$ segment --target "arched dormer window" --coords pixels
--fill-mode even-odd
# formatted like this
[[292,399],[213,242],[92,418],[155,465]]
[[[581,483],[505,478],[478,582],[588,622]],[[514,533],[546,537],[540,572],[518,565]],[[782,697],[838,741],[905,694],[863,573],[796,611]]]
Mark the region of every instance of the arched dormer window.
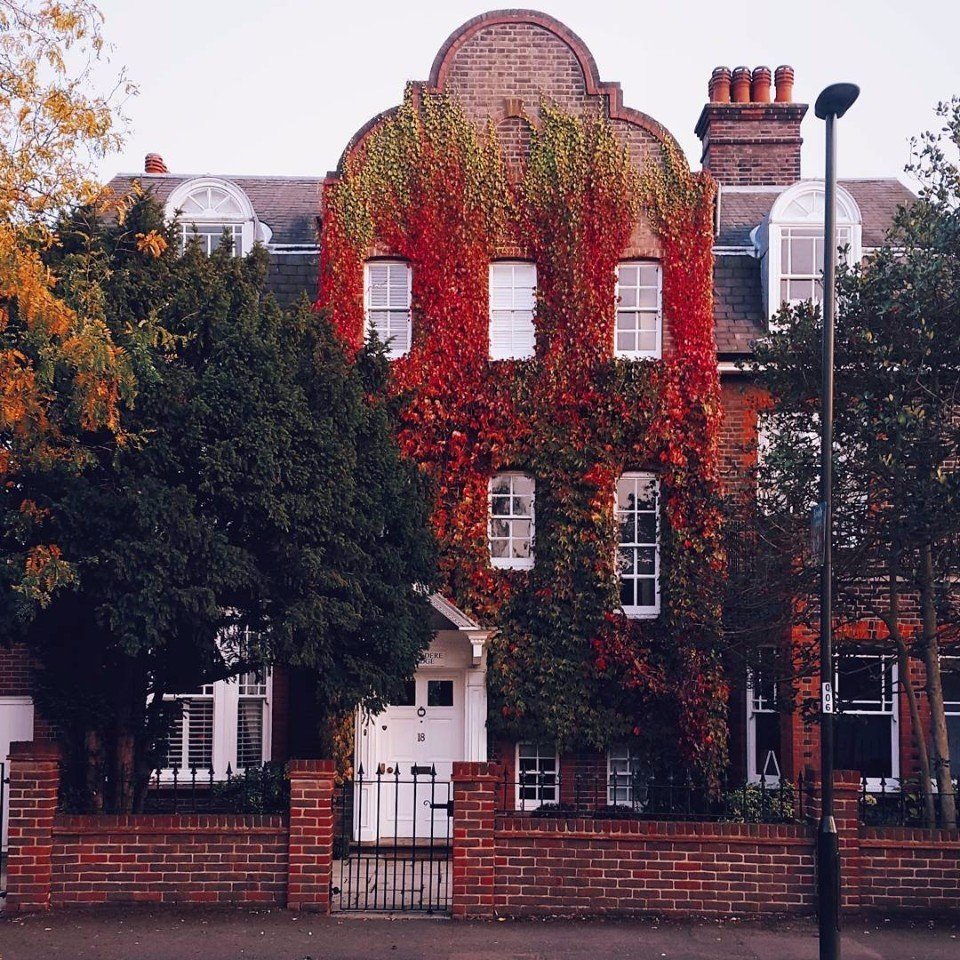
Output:
[[234,253],[239,256],[250,253],[258,233],[255,211],[245,193],[233,183],[215,178],[199,178],[182,183],[172,192],[166,206],[167,217],[179,216],[182,248],[194,237],[199,242],[203,251],[209,255],[220,246],[225,233],[232,238]]
[[[819,303],[822,298],[822,277],[824,261],[824,243],[823,239],[825,200],[823,181],[803,181],[792,186],[780,194],[767,217],[755,232],[755,242],[760,256],[766,314],[771,318],[785,302],[793,304],[809,300]],[[850,262],[858,262],[862,255],[861,213],[858,206],[848,191],[837,185],[837,246],[844,249],[843,259]]]

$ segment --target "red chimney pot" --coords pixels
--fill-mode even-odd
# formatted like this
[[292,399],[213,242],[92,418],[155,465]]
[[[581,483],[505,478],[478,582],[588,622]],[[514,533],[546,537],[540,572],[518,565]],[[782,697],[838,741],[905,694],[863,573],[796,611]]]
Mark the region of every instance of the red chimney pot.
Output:
[[157,153],[151,152],[146,155],[144,165],[144,172],[148,174],[164,174],[168,172],[167,167],[161,155]]
[[730,103],[730,93],[731,73],[728,67],[718,66],[713,71],[708,86],[710,102],[725,103]]
[[779,103],[790,103],[793,99],[794,69],[788,65],[782,65],[777,67],[775,73],[776,95],[775,100]]
[[734,69],[732,74],[731,89],[732,99],[734,103],[750,103],[751,73],[748,67],[741,66]]
[[752,77],[751,100],[756,103],[769,103],[771,99],[770,95],[771,79],[771,72],[769,68],[765,66],[758,66],[753,70]]

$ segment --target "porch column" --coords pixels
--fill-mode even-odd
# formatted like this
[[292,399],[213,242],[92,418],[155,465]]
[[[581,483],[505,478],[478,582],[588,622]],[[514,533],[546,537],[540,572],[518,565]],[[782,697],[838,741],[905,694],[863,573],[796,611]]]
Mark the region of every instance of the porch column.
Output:
[[465,690],[466,701],[465,708],[465,757],[466,761],[483,762],[487,760],[487,695],[485,662],[480,666],[466,669]]

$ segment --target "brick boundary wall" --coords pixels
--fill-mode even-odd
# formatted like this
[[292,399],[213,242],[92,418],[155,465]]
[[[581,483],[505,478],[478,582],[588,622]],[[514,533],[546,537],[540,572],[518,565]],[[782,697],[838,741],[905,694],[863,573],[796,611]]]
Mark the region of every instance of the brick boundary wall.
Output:
[[58,816],[53,824],[51,906],[138,902],[286,904],[288,827],[285,815],[164,815],[76,816]]
[[[462,763],[454,767],[453,917],[460,919],[482,917],[697,915],[704,916],[810,914],[815,913],[815,823],[778,825],[663,821],[606,821],[582,818],[539,819],[526,814],[496,814],[496,791],[502,776],[499,764]],[[883,911],[960,916],[960,831],[860,827],[858,820],[858,776],[840,771],[835,780],[835,816],[841,844],[844,908],[849,911]]]
[[63,905],[143,902],[194,903],[275,904],[299,910],[329,911],[332,873],[332,805],[334,766],[330,761],[294,761],[289,764],[291,799],[289,815],[58,815],[59,752],[54,744],[33,742],[11,744],[9,830],[6,909],[16,913],[43,910]]
[[[778,825],[534,818],[527,814],[496,814],[501,768],[497,763],[455,763],[453,771],[454,794],[451,911],[455,918],[616,915],[801,915],[815,912],[815,835],[813,823]],[[284,904],[291,909],[329,912],[332,875],[334,765],[328,761],[290,761],[291,799],[289,815],[160,815],[92,816],[58,815],[59,757],[53,744],[17,743],[11,747],[8,882],[7,909],[18,913],[65,905],[148,901]],[[836,782],[836,822],[840,834],[845,910],[901,912],[960,917],[960,831],[861,827],[857,820],[857,778],[842,772]]]

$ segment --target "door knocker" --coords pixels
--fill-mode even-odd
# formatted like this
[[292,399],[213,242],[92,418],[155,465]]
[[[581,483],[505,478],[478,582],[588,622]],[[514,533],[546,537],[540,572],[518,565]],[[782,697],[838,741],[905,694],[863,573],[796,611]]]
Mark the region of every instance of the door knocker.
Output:
[[422,706],[417,709],[417,713],[418,717],[424,717],[426,712],[424,706],[423,708]]

